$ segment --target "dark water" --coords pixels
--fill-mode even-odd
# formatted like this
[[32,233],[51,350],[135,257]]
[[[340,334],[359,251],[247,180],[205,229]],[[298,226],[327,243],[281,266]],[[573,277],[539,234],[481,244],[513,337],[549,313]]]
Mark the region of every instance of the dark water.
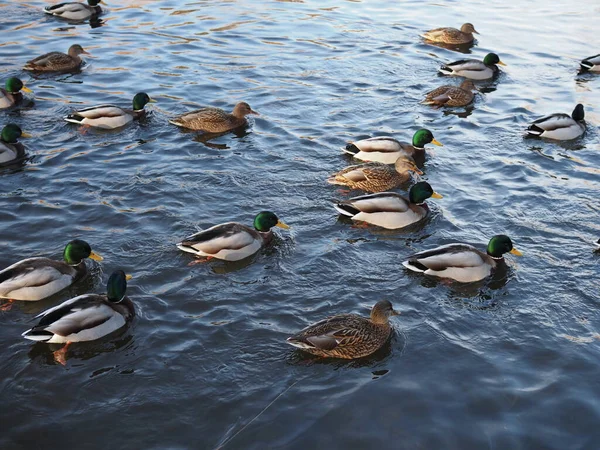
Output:
[[[578,59],[598,53],[598,2],[529,2],[527,8],[499,1],[433,2],[334,2],[166,1],[111,2],[100,26],[66,24],[40,14],[41,1],[0,3],[0,79],[20,75],[35,92],[35,107],[0,113],[2,122],[14,121],[36,136],[26,142],[32,159],[23,168],[0,173],[0,268],[33,254],[60,258],[65,243],[76,236],[87,240],[106,260],[91,265],[93,277],[68,293],[43,302],[18,304],[0,316],[1,448],[135,448],[328,449],[481,449],[598,448],[600,343],[598,272],[600,257],[590,243],[600,237],[598,103],[600,99],[600,76],[577,75]],[[323,180],[351,162],[339,149],[347,140],[386,133],[408,140],[418,127],[429,127],[445,146],[430,153],[424,176],[445,199],[432,201],[433,217],[422,227],[405,233],[358,229],[338,220],[329,200],[342,195]],[[64,367],[53,362],[52,347],[20,338],[34,314],[73,295],[94,290],[102,293],[107,275],[118,267],[134,275],[129,291],[139,314],[130,328],[98,342],[73,344]],[[345,312],[364,313],[379,299],[389,298],[403,314],[393,320],[397,331],[390,344],[372,357],[356,362],[321,361],[298,354],[283,342],[289,334],[327,315]],[[464,55],[418,42],[422,30],[472,21],[481,34],[472,55],[479,58],[494,50],[508,66],[463,116],[419,105],[423,93],[448,81],[436,75],[438,65]],[[510,258],[506,280],[459,288],[406,273],[399,264],[410,252],[458,240],[483,245],[496,233],[508,233],[525,257]],[[273,209],[292,229],[248,263],[187,265],[193,259],[174,248],[179,239],[201,228],[230,219],[248,223],[260,209]],[[205,145],[195,133],[184,133],[167,123],[168,116],[205,105],[229,108],[242,99],[261,113],[247,133],[223,136]],[[128,104],[141,89],[157,99],[146,122],[115,132],[81,132],[60,118],[72,109],[102,103]],[[585,104],[589,130],[583,139],[563,145],[521,138],[526,122],[549,112],[571,112],[577,102]],[[47,51],[64,50],[78,42],[95,56],[80,74],[32,78],[20,70],[26,60]]]

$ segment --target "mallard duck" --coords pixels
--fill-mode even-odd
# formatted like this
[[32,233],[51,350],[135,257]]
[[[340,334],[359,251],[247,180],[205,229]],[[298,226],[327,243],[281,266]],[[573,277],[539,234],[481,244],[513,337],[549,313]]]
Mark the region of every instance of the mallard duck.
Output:
[[69,47],[68,54],[66,54],[59,52],[51,52],[40,56],[27,62],[23,68],[25,70],[39,72],[65,72],[79,69],[83,61],[78,55],[83,54],[90,55],[80,45],[76,44]]
[[443,146],[440,142],[435,139],[431,131],[424,129],[419,129],[413,136],[412,141],[412,145],[406,142],[401,142],[391,137],[383,136],[370,138],[348,143],[343,150],[347,153],[351,154],[355,158],[365,161],[376,162],[387,164],[394,164],[401,155],[408,155],[414,159],[417,155],[425,152],[425,145],[430,143],[439,146]]
[[599,72],[600,72],[600,54],[594,56],[592,56],[581,61],[580,66],[582,71]]
[[474,41],[473,33],[479,34],[471,23],[466,23],[462,25],[460,30],[450,27],[437,28],[426,32],[420,37],[433,42],[457,45],[468,44]]
[[151,99],[146,93],[141,92],[135,95],[133,99],[133,110],[126,109],[111,105],[100,105],[80,110],[75,111],[64,118],[64,120],[71,123],[104,129],[114,129],[122,127],[126,125],[135,119],[139,119],[145,116],[146,112],[144,108],[147,103],[155,103],[155,100]]
[[415,184],[410,188],[408,198],[392,192],[384,192],[355,197],[345,201],[340,201],[333,206],[340,214],[350,217],[356,221],[361,221],[388,229],[400,229],[420,221],[428,215],[429,209],[425,200],[431,197],[439,199],[441,195],[433,191],[428,182],[422,181]]
[[7,125],[1,130],[0,141],[0,166],[11,164],[24,158],[25,156],[25,149],[23,145],[17,141],[21,137],[28,138],[32,136],[27,133],[24,133],[18,125],[12,123]]
[[569,140],[577,138],[583,134],[586,130],[586,126],[584,120],[584,108],[582,104],[577,104],[570,117],[568,114],[557,113],[546,116],[536,120],[528,127],[526,131],[528,135],[535,136],[556,140]]
[[408,260],[401,263],[408,269],[436,277],[449,278],[465,283],[479,281],[489,276],[498,264],[504,263],[503,254],[509,252],[514,255],[521,256],[521,252],[514,248],[509,237],[505,235],[495,235],[489,242],[485,253],[468,244],[450,244],[442,246],[410,256]]
[[247,102],[241,102],[236,104],[231,114],[230,114],[219,108],[209,107],[189,112],[168,121],[177,126],[194,130],[212,133],[222,133],[247,125],[247,120],[245,116],[251,114],[260,115],[252,109]]
[[28,93],[32,93],[33,91],[25,86],[20,79],[15,77],[11,77],[6,80],[5,84],[5,88],[0,88],[0,109],[5,109],[16,105],[22,101],[23,96],[21,90]]
[[88,243],[82,240],[76,239],[68,243],[63,251],[64,262],[52,260],[47,258],[39,257],[31,258],[20,261],[0,271],[0,298],[27,301],[37,301],[48,297],[70,286],[85,276],[87,271],[84,259],[88,257],[97,261],[102,261],[102,257],[92,251]]
[[352,359],[368,356],[382,347],[388,340],[392,331],[389,321],[390,316],[401,314],[394,310],[392,304],[385,299],[376,303],[371,310],[370,318],[366,318],[353,314],[338,315],[327,318],[309,326],[286,340],[289,344],[311,354],[324,357]]
[[335,174],[328,179],[328,183],[338,185],[344,185],[354,189],[358,189],[370,192],[381,192],[396,188],[410,180],[411,176],[410,170],[422,175],[411,156],[401,155],[396,161],[393,168],[388,165],[376,162],[350,166]]
[[102,0],[87,0],[87,4],[75,2],[62,3],[45,7],[44,12],[51,15],[64,19],[77,21],[86,20],[92,17],[96,17],[102,13],[102,9],[98,4],[103,3]]
[[482,62],[474,59],[456,61],[442,66],[439,70],[442,74],[453,76],[459,76],[476,80],[484,80],[492,78],[499,70],[497,66],[498,65],[506,66],[495,53],[490,53],[485,56]]
[[272,239],[272,233],[271,228],[276,227],[288,229],[288,225],[280,221],[274,213],[269,211],[262,211],[255,216],[254,223],[254,229],[239,223],[231,222],[220,224],[199,232],[189,237],[176,245],[180,250],[209,258],[215,258],[228,261],[237,261],[251,256]]
[[441,86],[427,93],[425,100],[421,103],[428,105],[442,106],[459,107],[465,106],[469,104],[473,101],[474,95],[473,91],[477,89],[470,79],[465,79],[460,86],[447,85]]

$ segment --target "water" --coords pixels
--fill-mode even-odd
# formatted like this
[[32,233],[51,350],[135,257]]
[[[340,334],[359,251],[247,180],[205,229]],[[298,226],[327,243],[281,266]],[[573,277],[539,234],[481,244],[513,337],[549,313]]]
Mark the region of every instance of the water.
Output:
[[[35,107],[0,114],[36,136],[25,142],[32,158],[24,167],[0,173],[0,268],[33,254],[59,258],[66,242],[79,236],[106,258],[102,264],[90,264],[92,277],[67,293],[43,302],[18,304],[0,316],[1,358],[1,449],[48,447],[108,448],[296,449],[465,448],[597,448],[600,353],[597,274],[600,258],[590,243],[600,238],[598,196],[600,76],[577,75],[578,60],[600,52],[594,19],[600,11],[597,2],[529,2],[526,8],[497,1],[431,2],[285,2],[231,1],[110,3],[101,26],[72,25],[41,15],[42,1],[0,3],[2,80],[17,74],[35,91]],[[434,214],[424,226],[405,232],[358,229],[338,220],[329,200],[343,195],[323,180],[352,161],[338,150],[347,141],[385,133],[408,140],[418,127],[428,127],[445,146],[430,152],[424,176],[445,199],[430,201]],[[50,346],[21,339],[33,315],[75,294],[104,291],[105,278],[118,267],[135,276],[128,288],[139,314],[130,328],[98,342],[73,344],[65,367],[54,362]],[[390,299],[403,314],[393,320],[396,332],[390,344],[368,359],[352,362],[324,361],[300,355],[283,342],[289,334],[327,315],[345,312],[366,313],[380,298]],[[423,93],[451,80],[435,75],[439,64],[464,57],[459,53],[421,43],[417,36],[422,30],[471,21],[482,35],[470,55],[480,58],[494,50],[508,66],[496,81],[482,84],[485,92],[465,114],[420,106]],[[496,233],[507,233],[525,256],[508,258],[510,270],[503,281],[459,288],[408,273],[399,264],[411,252],[458,240],[483,246]],[[231,219],[247,223],[262,209],[273,209],[292,228],[248,263],[187,265],[193,259],[173,245],[198,229]],[[171,115],[206,105],[228,108],[243,100],[261,113],[248,131],[204,143],[196,133],[184,133],[166,122]],[[108,102],[128,106],[134,94],[142,89],[158,100],[146,121],[117,132],[82,132],[60,119],[72,109]],[[577,102],[585,104],[588,134],[577,142],[560,144],[521,138],[526,123],[546,113],[571,112]],[[63,50],[77,42],[95,56],[80,74],[33,78],[19,69],[28,60],[46,51]]]

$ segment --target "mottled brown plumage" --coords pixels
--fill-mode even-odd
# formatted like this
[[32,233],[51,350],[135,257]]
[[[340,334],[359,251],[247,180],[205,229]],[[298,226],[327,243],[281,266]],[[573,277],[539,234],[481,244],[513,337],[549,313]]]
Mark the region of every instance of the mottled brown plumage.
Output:
[[220,133],[225,132],[247,125],[246,115],[253,114],[259,115],[256,111],[252,110],[248,103],[240,102],[235,107],[231,114],[219,108],[209,107],[189,112],[168,121],[173,124],[185,128],[212,133]]
[[327,180],[330,184],[343,185],[347,186],[353,189],[358,189],[373,193],[387,191],[395,188],[407,182],[411,179],[411,171],[422,173],[417,167],[413,159],[409,156],[405,155],[401,155],[396,161],[393,168],[389,165],[375,162],[360,165],[350,166],[334,175]]
[[426,94],[426,98],[422,103],[429,105],[459,107],[465,106],[473,101],[474,95],[472,91],[476,88],[471,80],[467,79],[459,86],[447,85],[441,86]]
[[460,30],[450,27],[437,28],[426,32],[421,36],[430,41],[440,43],[458,45],[472,43],[474,39],[473,33],[479,34],[471,23],[464,23]]
[[392,329],[389,322],[389,316],[401,314],[394,310],[391,303],[386,300],[381,300],[373,307],[369,318],[351,314],[338,315],[327,318],[308,327],[287,339],[288,343],[307,352],[318,356],[348,359],[360,358],[372,354],[384,345],[390,337]]
[[26,70],[38,72],[66,72],[79,69],[83,61],[79,56],[81,54],[88,54],[80,45],[74,44],[68,50],[68,55],[60,52],[51,52],[40,56],[26,63],[23,69]]

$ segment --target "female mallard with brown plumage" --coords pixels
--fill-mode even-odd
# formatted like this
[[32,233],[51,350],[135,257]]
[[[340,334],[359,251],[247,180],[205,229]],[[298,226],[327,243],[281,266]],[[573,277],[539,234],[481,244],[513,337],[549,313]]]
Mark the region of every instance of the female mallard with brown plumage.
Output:
[[14,163],[21,160],[25,157],[25,147],[17,140],[21,137],[27,138],[32,136],[27,133],[22,132],[21,128],[15,124],[7,124],[2,130],[0,136],[0,167]]
[[34,92],[32,90],[24,86],[23,82],[19,78],[11,77],[6,80],[5,84],[5,88],[0,88],[0,109],[5,109],[16,105],[22,101],[23,97],[21,91],[30,93]]
[[193,130],[211,133],[223,133],[247,125],[247,121],[246,116],[251,114],[258,115],[259,113],[255,111],[245,102],[239,102],[234,108],[232,113],[228,113],[221,109],[212,107],[204,108],[186,113],[168,121],[177,126]]
[[25,70],[40,72],[65,72],[79,69],[83,61],[79,55],[83,54],[90,55],[80,45],[76,44],[68,48],[68,55],[60,52],[51,52],[40,56],[27,62],[23,68]]
[[370,319],[353,314],[338,315],[327,318],[308,327],[286,340],[290,345],[317,356],[350,359],[365,357],[380,349],[388,340],[392,331],[389,321],[390,316],[401,314],[394,310],[391,303],[385,299],[376,303],[371,310]]
[[421,103],[428,105],[440,106],[459,107],[465,106],[469,104],[473,101],[474,95],[473,91],[477,89],[474,84],[470,79],[465,79],[460,86],[447,85],[441,86],[427,93],[425,100]]
[[426,32],[420,37],[433,42],[440,43],[458,45],[468,44],[474,41],[473,33],[479,34],[471,23],[466,23],[462,25],[460,30],[450,27],[437,28]]
[[411,171],[421,174],[414,161],[410,156],[405,155],[401,155],[396,161],[393,168],[389,165],[375,162],[352,166],[346,168],[330,177],[327,181],[331,184],[348,186],[353,189],[358,189],[373,193],[387,191],[398,187],[411,179]]

